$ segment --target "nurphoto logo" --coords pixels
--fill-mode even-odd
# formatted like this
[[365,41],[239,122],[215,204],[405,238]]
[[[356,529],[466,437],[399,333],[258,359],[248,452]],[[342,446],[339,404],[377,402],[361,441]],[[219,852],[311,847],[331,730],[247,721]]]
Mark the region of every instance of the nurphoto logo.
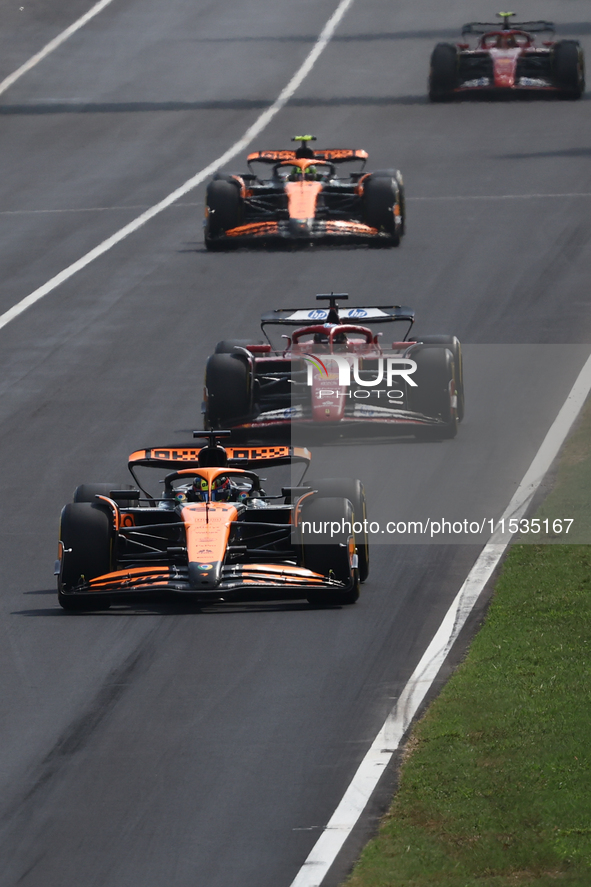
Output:
[[418,387],[416,383],[411,377],[417,368],[417,363],[413,359],[396,357],[378,358],[377,374],[375,379],[360,378],[359,359],[357,355],[347,356],[332,354],[323,355],[322,359],[318,355],[304,354],[303,358],[307,363],[307,384],[311,387],[314,383],[314,371],[325,378],[329,379],[329,372],[326,366],[326,362],[331,361],[336,362],[338,369],[338,386],[347,388],[351,383],[351,369],[355,383],[361,387],[371,388],[381,384],[385,381],[388,388],[394,384],[394,377],[402,377],[411,387]]

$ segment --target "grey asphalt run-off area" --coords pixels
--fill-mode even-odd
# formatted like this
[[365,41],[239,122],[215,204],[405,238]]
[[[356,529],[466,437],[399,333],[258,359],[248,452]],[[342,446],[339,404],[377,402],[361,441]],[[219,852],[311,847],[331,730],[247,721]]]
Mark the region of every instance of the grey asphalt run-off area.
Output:
[[[375,544],[370,577],[354,607],[314,609],[302,602],[190,608],[155,601],[88,615],[65,614],[57,604],[53,575],[60,509],[79,482],[126,482],[126,456],[136,448],[187,440],[200,425],[204,362],[219,339],[259,335],[258,317],[274,307],[313,305],[316,292],[349,292],[351,304],[403,304],[415,308],[420,333],[454,333],[465,343],[466,415],[456,439],[437,444],[375,440],[322,444],[313,450],[313,476],[344,474],[362,478],[374,518],[498,516],[512,496],[591,350],[590,100],[427,103],[428,58],[436,41],[452,39],[465,18],[490,20],[488,3],[399,3],[356,0],[308,78],[251,148],[284,148],[299,130],[318,135],[318,146],[366,148],[371,169],[398,167],[404,173],[408,202],[408,231],[399,249],[324,248],[208,254],[202,245],[203,184],[39,301],[0,332],[0,412],[2,608],[0,658],[0,846],[2,887],[138,887],[289,887],[478,555],[480,545]],[[0,97],[0,310],[1,314],[205,167],[241,137],[302,64],[336,5],[336,1],[117,0]],[[0,0],[8,24],[0,39],[2,79],[89,8],[80,0],[12,6]],[[591,50],[588,3],[523,0],[519,17],[552,19]],[[384,804],[380,794],[324,884],[335,887]],[[228,167],[244,170],[242,157]]]

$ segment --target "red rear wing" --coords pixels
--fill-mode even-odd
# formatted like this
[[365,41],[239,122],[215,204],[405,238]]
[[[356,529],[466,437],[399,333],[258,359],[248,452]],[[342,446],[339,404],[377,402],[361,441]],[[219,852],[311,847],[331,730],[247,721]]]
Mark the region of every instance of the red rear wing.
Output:
[[[367,162],[368,154],[365,150],[359,149],[327,149],[313,152],[314,158],[319,161],[326,161],[334,163],[339,163],[358,160]],[[296,150],[278,150],[276,151],[260,151],[249,154],[247,158],[247,163],[255,162],[274,163],[285,161],[292,161],[296,159]]]
[[[256,447],[245,446],[241,447],[225,447],[229,466],[248,469],[272,464],[276,465],[298,463],[308,463],[312,460],[310,451],[304,447],[280,446],[262,446]],[[171,469],[189,468],[193,466],[198,467],[199,452],[203,447],[187,447],[182,446],[144,449],[136,451],[129,456],[128,465],[130,469],[137,466],[150,467],[159,467],[166,466]]]

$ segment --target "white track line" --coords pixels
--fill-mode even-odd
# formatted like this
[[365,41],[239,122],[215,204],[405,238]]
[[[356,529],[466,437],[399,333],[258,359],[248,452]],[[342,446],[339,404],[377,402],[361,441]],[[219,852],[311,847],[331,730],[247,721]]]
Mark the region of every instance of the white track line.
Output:
[[579,193],[533,194],[517,194],[495,195],[471,195],[464,196],[460,195],[440,196],[421,196],[407,197],[407,201],[438,201],[457,200],[461,201],[494,200],[542,199],[587,198],[591,197],[591,193],[585,192],[577,192]]
[[68,39],[72,35],[109,5],[114,0],[100,0],[91,9],[47,44],[47,45],[11,74],[0,82],[0,95],[4,92],[26,73],[34,67]]
[[[82,213],[95,213],[117,211],[129,211],[144,210],[149,207],[146,203],[141,205],[127,205],[103,207],[85,207],[65,209],[44,209],[22,210],[8,210],[0,211],[0,216],[9,215],[61,214]],[[177,202],[174,207],[189,207],[204,206],[204,201],[197,201],[193,202]]]
[[326,23],[310,53],[271,106],[261,114],[238,141],[219,157],[158,203],[147,210],[78,260],[66,268],[0,316],[0,330],[31,306],[79,271],[127,237],[201,183],[221,166],[243,151],[256,136],[260,134],[285,105],[311,71],[320,56],[330,41],[337,27],[354,0],[341,0],[333,14]]
[[[445,616],[435,635],[358,769],[338,806],[290,887],[319,887],[367,804],[379,781],[433,683],[474,606],[509,544],[511,536],[507,533],[505,537],[493,536],[482,551]],[[540,484],[563,444],[591,389],[591,357],[588,357],[568,396],[504,513],[503,518],[519,518],[526,512]]]

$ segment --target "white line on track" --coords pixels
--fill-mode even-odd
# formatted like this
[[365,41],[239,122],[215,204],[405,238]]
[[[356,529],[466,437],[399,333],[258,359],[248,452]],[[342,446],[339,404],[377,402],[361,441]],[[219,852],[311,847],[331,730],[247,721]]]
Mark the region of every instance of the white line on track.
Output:
[[27,309],[103,254],[127,237],[201,183],[221,166],[243,151],[254,138],[262,132],[285,105],[311,71],[320,56],[330,41],[337,27],[354,0],[340,0],[336,10],[327,21],[310,53],[271,106],[264,111],[247,130],[241,138],[219,157],[159,202],[147,210],[78,260],[59,273],[0,316],[0,330]]
[[[382,775],[398,748],[407,730],[433,683],[474,606],[508,546],[512,536],[493,535],[483,549],[450,607],[436,633],[353,778],[343,797],[321,835],[293,881],[290,887],[319,887],[367,804]],[[505,511],[503,518],[520,518],[527,510],[546,473],[559,452],[591,389],[591,357],[589,357],[579,374],[569,394]]]
[[[95,213],[117,211],[135,211],[149,209],[146,203],[141,205],[118,205],[106,207],[90,207],[55,209],[10,210],[0,211],[0,216],[7,215],[24,215],[47,214],[91,213]],[[177,202],[174,207],[189,207],[204,206],[204,201],[197,201],[193,202]]]
[[407,201],[438,201],[457,200],[461,201],[484,200],[507,200],[530,199],[587,198],[591,197],[591,193],[582,192],[576,193],[567,193],[545,194],[541,193],[533,194],[517,194],[495,195],[469,195],[431,196],[415,196],[407,197]]
[[76,21],[59,34],[37,53],[15,71],[0,82],[0,95],[3,93],[25,74],[33,68],[67,40],[71,36],[110,4],[114,0],[100,0],[95,5]]

